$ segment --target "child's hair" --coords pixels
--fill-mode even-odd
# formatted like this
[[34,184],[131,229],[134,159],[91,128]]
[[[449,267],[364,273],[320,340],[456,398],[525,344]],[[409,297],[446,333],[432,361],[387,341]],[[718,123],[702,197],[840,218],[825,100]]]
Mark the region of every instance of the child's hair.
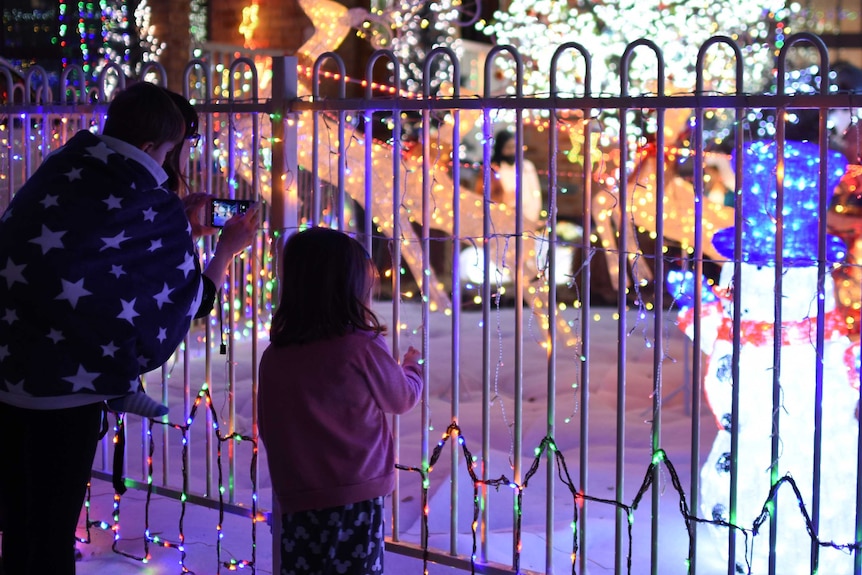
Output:
[[167,142],[181,142],[186,127],[181,112],[163,88],[147,82],[139,82],[128,87],[118,93],[109,105],[103,131],[104,135],[114,137],[137,147],[149,142],[158,147]]
[[503,151],[507,143],[514,138],[514,134],[505,129],[504,129],[497,132],[494,137],[494,143],[493,152],[491,158],[491,163],[501,163],[503,159]]
[[368,305],[376,273],[376,269],[364,248],[358,241],[341,232],[327,228],[315,227],[295,234],[287,241],[283,257],[280,302],[272,321],[271,342],[277,346],[299,344],[341,336],[355,330],[368,331],[380,334],[386,330]]
[[189,184],[180,164],[182,147],[187,145],[187,141],[198,135],[199,119],[197,112],[187,99],[181,95],[169,90],[165,90],[181,113],[184,121],[185,128],[182,142],[168,153],[165,160],[164,168],[168,176],[165,186],[168,190],[184,195],[189,189]]

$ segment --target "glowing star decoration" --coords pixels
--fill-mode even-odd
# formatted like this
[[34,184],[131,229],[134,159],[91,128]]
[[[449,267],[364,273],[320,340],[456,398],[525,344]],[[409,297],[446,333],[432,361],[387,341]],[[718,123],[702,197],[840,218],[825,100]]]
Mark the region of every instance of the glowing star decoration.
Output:
[[242,22],[239,27],[239,31],[244,37],[245,46],[254,50],[255,44],[253,40],[254,33],[259,23],[259,4],[254,1],[251,5],[247,6],[242,9]]
[[[762,493],[771,487],[773,414],[779,412],[777,478],[789,473],[795,478],[805,505],[811,507],[814,446],[814,415],[817,350],[818,296],[817,235],[811,235],[812,224],[816,229],[819,170],[817,144],[786,142],[784,249],[785,261],[781,293],[775,293],[775,228],[769,217],[776,211],[776,143],[755,141],[745,147],[743,254],[740,289],[740,349],[733,353],[733,264],[726,264],[716,289],[688,272],[668,274],[669,291],[681,306],[679,327],[693,338],[693,300],[698,284],[703,297],[701,324],[702,351],[709,355],[703,386],[718,425],[717,436],[701,472],[701,515],[715,520],[730,521],[730,476],[734,464],[738,478],[736,525],[750,526],[763,510]],[[819,536],[824,540],[853,540],[855,521],[845,510],[855,508],[855,461],[845,455],[856,451],[858,430],[856,416],[858,369],[848,369],[845,359],[852,350],[841,315],[835,308],[834,281],[827,273],[821,297],[824,304],[822,415],[821,484]],[[809,573],[810,539],[797,521],[798,503],[794,495],[786,490],[778,495],[777,573]],[[851,573],[853,557],[829,548],[820,548],[821,573]],[[737,562],[752,573],[767,572],[769,545],[754,545],[750,571],[743,558],[745,542],[740,532],[737,543]],[[830,155],[827,167],[830,193],[844,169],[842,158]],[[724,255],[732,254],[732,231],[713,238],[718,251]],[[719,551],[727,551],[727,530],[714,528]],[[735,414],[738,421],[738,453],[731,452],[731,434]],[[773,404],[774,374],[780,373],[780,406]],[[781,372],[775,372],[775,338],[780,338]],[[739,414],[732,413],[733,387],[739,390]],[[775,299],[781,300],[781,325],[775,326]],[[830,241],[829,258],[840,258],[843,251]],[[734,381],[734,361],[738,370],[738,380]]]

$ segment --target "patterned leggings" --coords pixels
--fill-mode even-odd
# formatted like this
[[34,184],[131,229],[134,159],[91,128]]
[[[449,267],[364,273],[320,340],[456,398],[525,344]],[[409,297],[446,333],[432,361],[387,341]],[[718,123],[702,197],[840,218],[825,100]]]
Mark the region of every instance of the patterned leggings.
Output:
[[332,508],[283,514],[282,521],[281,575],[379,575],[383,574],[384,552],[383,525],[383,497]]

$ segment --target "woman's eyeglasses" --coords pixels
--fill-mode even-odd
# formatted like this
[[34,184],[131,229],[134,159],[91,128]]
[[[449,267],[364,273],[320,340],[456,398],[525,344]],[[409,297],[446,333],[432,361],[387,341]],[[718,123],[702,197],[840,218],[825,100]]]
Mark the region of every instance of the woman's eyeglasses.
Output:
[[186,141],[189,142],[192,147],[197,147],[200,142],[201,138],[201,134],[197,133],[195,133],[186,137]]

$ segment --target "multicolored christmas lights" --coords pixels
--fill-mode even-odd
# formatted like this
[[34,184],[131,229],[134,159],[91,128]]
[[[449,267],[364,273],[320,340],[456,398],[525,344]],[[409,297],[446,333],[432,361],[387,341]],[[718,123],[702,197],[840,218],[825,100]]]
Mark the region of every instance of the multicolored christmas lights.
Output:
[[[165,421],[149,420],[147,431],[148,445],[146,491],[144,515],[143,555],[137,555],[120,549],[120,509],[122,494],[125,490],[125,482],[119,485],[115,482],[112,523],[90,519],[91,496],[89,488],[85,504],[86,514],[86,537],[78,540],[84,543],[92,542],[90,529],[94,527],[112,531],[114,539],[112,550],[116,553],[146,563],[151,560],[150,545],[177,550],[180,555],[179,564],[183,573],[191,572],[186,565],[186,558],[184,522],[188,500],[190,473],[188,451],[188,442],[190,430],[201,410],[201,414],[209,413],[212,418],[212,428],[217,439],[216,452],[218,503],[218,521],[215,529],[216,537],[215,541],[217,573],[221,573],[222,568],[232,571],[249,568],[252,574],[256,572],[257,524],[267,519],[258,509],[258,485],[257,470],[258,444],[256,438],[238,433],[222,434],[219,423],[219,417],[213,404],[209,386],[205,383],[198,393],[186,419],[182,424]],[[224,483],[222,453],[222,444],[248,442],[252,447],[250,475],[252,493],[251,502],[251,560],[222,559],[222,542],[224,535],[223,525],[225,512]],[[153,456],[156,449],[152,431],[155,426],[163,426],[179,430],[182,435],[182,489],[180,497],[181,508],[178,523],[177,541],[168,539],[150,533],[150,507],[154,493],[153,468]],[[115,450],[124,450],[125,416],[117,414],[113,440]]]
[[491,479],[481,479],[477,472],[476,458],[469,449],[459,424],[452,422],[444,433],[432,452],[426,469],[396,465],[399,470],[418,473],[422,479],[422,519],[426,536],[421,542],[423,553],[423,573],[428,574],[428,547],[429,519],[428,494],[430,486],[430,474],[448,442],[455,440],[462,452],[466,465],[466,470],[474,486],[472,534],[471,575],[476,574],[480,514],[487,489],[511,488],[514,493],[513,507],[515,514],[514,539],[516,543],[513,565],[514,572],[519,572],[522,549],[522,530],[523,498],[531,479],[535,476],[546,457],[551,456],[556,463],[558,479],[566,486],[573,500],[574,510],[572,525],[573,539],[571,559],[572,575],[576,574],[579,535],[578,530],[579,513],[585,501],[612,507],[627,517],[628,550],[626,557],[626,573],[631,575],[635,516],[646,494],[657,487],[654,480],[661,475],[655,472],[663,467],[669,475],[672,487],[679,499],[679,513],[685,523],[689,542],[686,564],[691,565],[694,555],[695,524],[708,524],[726,528],[743,533],[745,540],[746,575],[752,575],[749,555],[754,539],[762,534],[761,529],[768,520],[780,490],[785,486],[794,492],[807,531],[813,545],[841,550],[847,552],[862,551],[862,542],[842,543],[821,540],[816,533],[808,510],[795,480],[789,474],[779,478],[771,487],[762,505],[762,511],[750,527],[731,523],[721,519],[705,519],[691,513],[678,472],[664,450],[659,449],[654,452],[639,489],[630,503],[589,495],[577,487],[572,479],[564,456],[551,436],[546,436],[534,450],[534,458],[521,483],[516,483],[504,475]]

